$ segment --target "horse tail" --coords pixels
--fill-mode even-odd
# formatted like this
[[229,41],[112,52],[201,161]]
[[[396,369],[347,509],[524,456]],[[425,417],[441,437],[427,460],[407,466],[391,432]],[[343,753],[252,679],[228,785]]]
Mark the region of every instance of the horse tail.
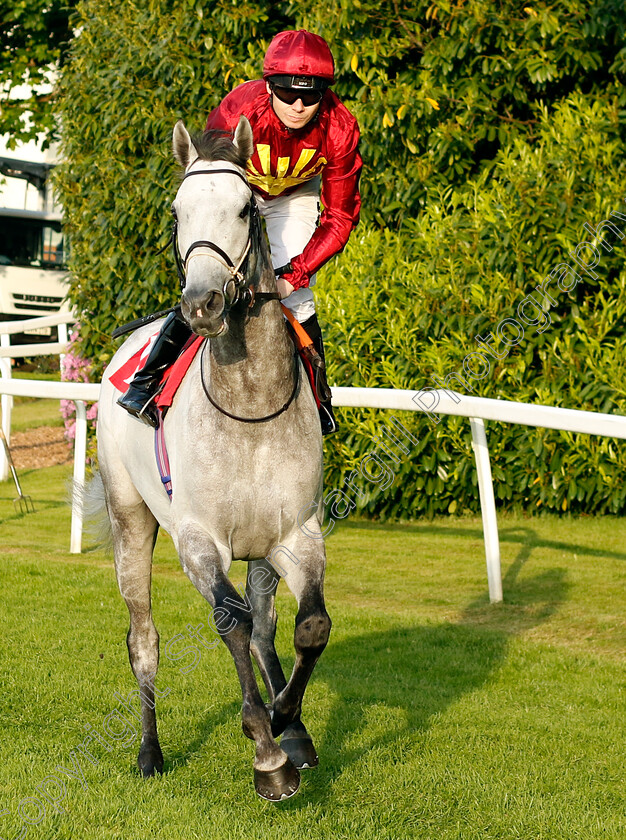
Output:
[[82,503],[83,517],[86,531],[91,548],[112,551],[113,544],[111,523],[107,511],[104,487],[100,473],[96,471],[82,488],[73,486],[72,495],[74,499],[79,498]]

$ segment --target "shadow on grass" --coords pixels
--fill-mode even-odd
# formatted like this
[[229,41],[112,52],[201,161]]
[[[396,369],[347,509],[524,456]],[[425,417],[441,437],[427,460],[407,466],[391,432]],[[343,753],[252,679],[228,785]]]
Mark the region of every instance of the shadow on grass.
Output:
[[[567,594],[566,569],[557,569],[517,582],[518,575],[530,556],[536,542],[527,538],[506,574],[503,584],[511,599],[511,604],[490,606],[483,596],[467,605],[458,621],[431,626],[405,626],[386,631],[355,635],[334,644],[332,638],[317,667],[312,680],[326,683],[337,698],[329,714],[326,730],[317,745],[321,765],[315,771],[315,784],[308,790],[304,785],[300,796],[282,806],[290,810],[306,807],[310,801],[323,801],[332,795],[334,782],[352,765],[377,746],[386,748],[414,732],[428,730],[431,720],[463,696],[484,686],[504,662],[511,638],[544,622],[559,608]],[[205,717],[192,740],[167,756],[165,772],[186,764],[203,746],[209,735],[218,726],[230,722],[241,705],[238,699]],[[383,734],[364,735],[369,720],[385,706],[398,711],[401,723],[385,725]],[[308,720],[305,694],[303,720]]]
[[[331,641],[320,663],[318,678],[323,678],[339,697],[328,718],[328,726],[318,747],[320,758],[319,777],[311,794],[284,805],[288,808],[306,807],[308,798],[325,799],[331,795],[334,783],[350,766],[376,747],[386,747],[408,734],[429,729],[431,720],[463,696],[481,688],[497,671],[504,661],[510,641],[514,636],[546,621],[565,599],[568,588],[565,569],[556,569],[525,580],[521,586],[517,586],[517,576],[530,556],[534,542],[526,541],[504,578],[505,591],[509,592],[514,602],[528,607],[520,617],[519,608],[503,605],[490,606],[483,597],[468,604],[457,622],[421,627],[408,626],[385,632],[352,637],[334,646]],[[367,724],[370,710],[381,706],[399,709],[403,723],[385,728],[384,734],[359,739],[359,746],[350,745]],[[501,628],[507,613],[513,609],[515,613],[510,629]],[[476,625],[476,611],[482,613],[482,624]],[[491,614],[493,621],[485,620],[484,606]]]
[[[499,541],[504,544],[522,544],[522,549],[545,548],[561,551],[566,553],[592,557],[603,557],[626,560],[626,552],[595,548],[587,545],[550,540],[543,537],[530,527],[518,526],[514,527],[498,527]],[[341,530],[374,530],[400,532],[406,535],[422,536],[457,537],[464,539],[476,539],[481,541],[485,538],[482,527],[472,528],[464,528],[435,523],[417,524],[385,524],[363,521],[348,521],[341,523]],[[333,540],[331,535],[328,540]]]
[[[26,488],[22,485],[23,495],[29,498],[34,506],[34,510],[20,510],[19,495],[15,491],[11,497],[0,497],[0,525],[7,525],[11,523],[15,523],[25,520],[29,517],[33,520],[33,515],[39,514],[49,511],[57,510],[65,512],[67,506],[65,502],[52,499],[46,499],[36,498],[30,494]],[[39,526],[40,522],[36,520],[36,525]]]
[[[212,710],[205,715],[197,727],[194,739],[186,744],[170,745],[164,755],[164,775],[173,772],[177,769],[186,765],[198,754],[202,752],[207,742],[214,731],[222,726],[230,727],[234,718],[241,716],[241,696],[238,692],[232,702],[225,704],[218,710]],[[246,747],[252,742],[248,742],[239,726],[236,737],[241,737],[241,748],[248,754]],[[255,753],[252,746],[252,755]]]

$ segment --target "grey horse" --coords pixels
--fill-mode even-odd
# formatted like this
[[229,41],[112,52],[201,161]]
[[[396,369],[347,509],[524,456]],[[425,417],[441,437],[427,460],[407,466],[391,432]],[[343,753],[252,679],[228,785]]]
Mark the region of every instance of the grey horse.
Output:
[[[242,116],[233,139],[221,135],[192,139],[181,121],[173,132],[174,155],[185,171],[172,208],[177,221],[178,260],[184,279],[182,312],[194,332],[205,337],[203,351],[196,356],[164,420],[163,430],[171,467],[172,499],[164,491],[154,455],[154,430],[116,405],[119,394],[108,377],[145,344],[154,326],[140,328],[120,348],[103,376],[98,423],[98,456],[106,506],[111,525],[117,581],[131,617],[127,641],[131,666],[140,688],[143,733],[137,764],[146,778],[163,769],[163,758],[157,734],[154,682],[159,661],[159,637],[151,615],[151,566],[153,549],[159,525],[171,535],[185,573],[213,609],[217,628],[234,661],[242,689],[242,725],[245,736],[255,741],[254,780],[258,795],[273,802],[294,795],[300,784],[299,768],[317,765],[316,749],[300,718],[304,690],[329,637],[331,622],[324,604],[325,549],[321,531],[322,441],[316,402],[295,352],[279,304],[274,274],[243,167],[252,152],[252,131]],[[287,682],[274,646],[276,626],[275,590],[282,575],[298,603],[294,634],[295,664]],[[248,561],[245,597],[239,595],[227,575],[233,560]],[[264,704],[253,669],[250,653],[256,658],[270,701]]]

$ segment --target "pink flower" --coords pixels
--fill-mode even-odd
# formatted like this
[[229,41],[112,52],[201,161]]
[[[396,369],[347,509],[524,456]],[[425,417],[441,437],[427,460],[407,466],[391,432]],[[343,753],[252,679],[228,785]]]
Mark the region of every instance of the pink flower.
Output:
[[[61,363],[61,377],[63,381],[89,382],[89,375],[91,368],[91,361],[80,356],[73,348],[78,336],[78,329],[75,329],[70,338],[70,346]],[[75,405],[72,400],[60,400],[60,410],[64,420],[65,430],[64,436],[71,448],[76,435]],[[87,418],[91,430],[95,430],[98,408],[98,404],[94,403],[87,408]]]

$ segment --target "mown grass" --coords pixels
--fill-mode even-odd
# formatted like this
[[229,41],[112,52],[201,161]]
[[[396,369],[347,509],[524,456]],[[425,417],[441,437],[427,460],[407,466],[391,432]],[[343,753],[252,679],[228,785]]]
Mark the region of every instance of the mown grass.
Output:
[[[11,426],[12,432],[20,432],[43,426],[63,426],[63,420],[60,410],[59,400],[45,399],[30,397],[14,397]],[[12,373],[15,378],[59,381],[61,375],[57,372],[45,372],[41,370],[27,371],[17,369]]]
[[63,426],[63,420],[59,406],[59,400],[53,400],[22,397],[14,397],[14,410],[11,427],[13,432],[20,432],[44,426]]
[[[334,630],[305,697],[304,716],[320,754],[320,768],[305,773],[298,797],[274,806],[256,799],[252,783],[253,746],[241,733],[239,686],[226,647],[204,652],[195,670],[185,675],[162,654],[166,643],[190,624],[206,624],[207,606],[180,569],[168,537],[158,538],[153,582],[155,619],[161,635],[162,662],[158,680],[160,732],[166,763],[164,776],[144,783],[134,769],[138,740],[133,731],[111,751],[92,744],[95,763],[80,761],[85,780],[67,776],[61,814],[48,805],[38,825],[26,824],[28,838],[221,838],[419,838],[425,840],[623,838],[625,832],[623,783],[626,542],[626,522],[619,519],[501,519],[505,604],[488,605],[480,520],[448,518],[409,525],[383,526],[349,519],[328,541],[327,599]],[[88,724],[101,733],[104,718],[119,706],[114,691],[126,696],[134,689],[125,647],[127,611],[117,591],[110,558],[100,551],[69,555],[69,512],[63,500],[67,466],[22,474],[22,483],[37,505],[37,513],[20,516],[12,510],[13,486],[0,485],[3,596],[0,607],[3,635],[0,684],[3,756],[0,782],[0,837],[17,837],[23,818],[39,818],[37,786],[60,765],[71,769],[71,752],[84,740]],[[286,665],[291,666],[294,601],[281,583],[277,645]],[[234,579],[243,580],[243,568],[234,568]]]

